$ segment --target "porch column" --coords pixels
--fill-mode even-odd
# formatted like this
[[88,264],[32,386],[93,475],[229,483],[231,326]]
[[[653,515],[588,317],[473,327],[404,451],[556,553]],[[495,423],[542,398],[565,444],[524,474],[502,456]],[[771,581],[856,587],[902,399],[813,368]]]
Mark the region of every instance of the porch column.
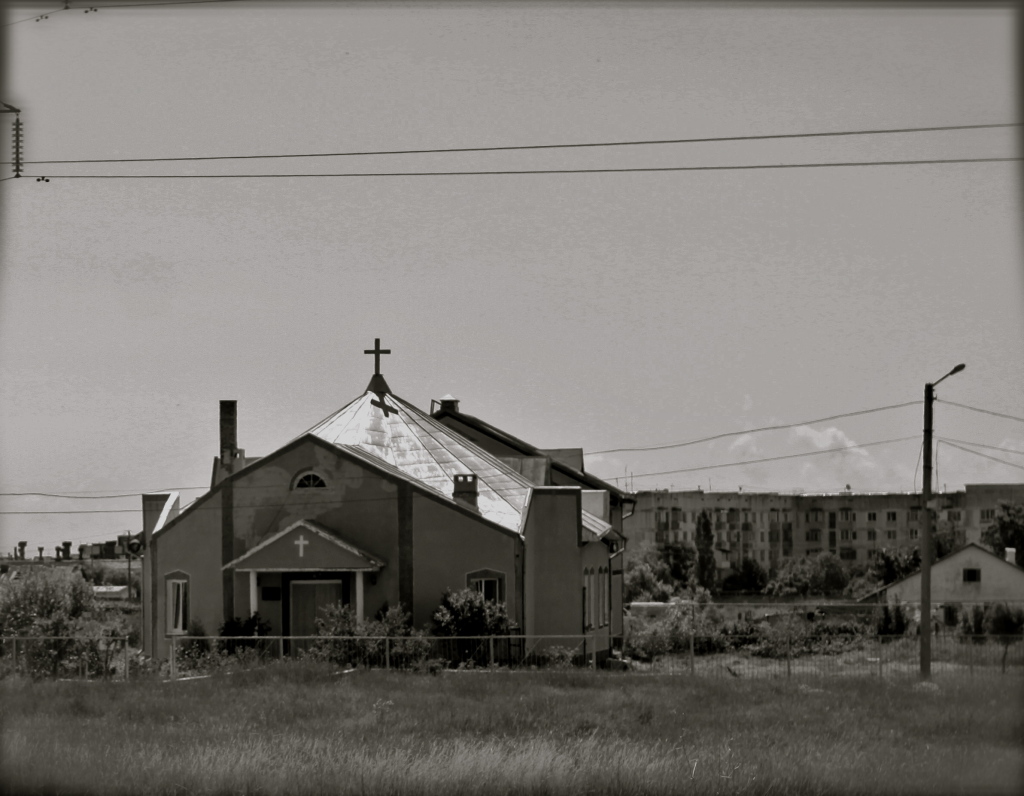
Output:
[[355,610],[358,621],[362,622],[364,618],[364,575],[363,571],[357,571],[355,581]]
[[249,571],[249,594],[250,616],[257,613],[257,571]]

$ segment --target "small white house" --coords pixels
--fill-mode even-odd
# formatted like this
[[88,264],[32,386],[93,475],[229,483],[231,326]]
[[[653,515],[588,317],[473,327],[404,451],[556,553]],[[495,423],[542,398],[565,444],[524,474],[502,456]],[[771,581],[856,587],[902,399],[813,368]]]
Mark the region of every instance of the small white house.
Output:
[[[1024,570],[1014,564],[1000,558],[976,543],[970,543],[933,564],[931,570],[931,601],[936,608],[941,605],[1004,602],[1016,602],[1024,604]],[[899,581],[894,582],[863,598],[862,602],[919,603],[921,596],[921,573],[917,572]]]

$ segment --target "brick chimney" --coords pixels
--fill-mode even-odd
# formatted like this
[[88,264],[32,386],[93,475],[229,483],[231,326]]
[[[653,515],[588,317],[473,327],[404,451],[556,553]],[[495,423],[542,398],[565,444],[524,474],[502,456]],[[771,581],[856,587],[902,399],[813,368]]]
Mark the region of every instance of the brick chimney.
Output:
[[27,541],[19,541],[18,546],[19,552],[18,557],[21,560],[25,560],[25,554],[27,545]]
[[55,547],[55,561],[58,561],[62,560],[62,552],[63,548],[59,545]]
[[220,400],[220,457],[223,465],[230,466],[237,455],[237,400]]
[[62,558],[65,560],[71,560],[72,555],[71,550],[72,546],[72,542],[68,541],[64,541],[62,544],[63,549]]
[[42,561],[44,560],[44,549],[43,545],[38,547],[39,556],[39,560]]
[[467,474],[455,474],[454,481],[453,497],[456,501],[474,509],[478,509],[478,480],[476,474],[471,473]]

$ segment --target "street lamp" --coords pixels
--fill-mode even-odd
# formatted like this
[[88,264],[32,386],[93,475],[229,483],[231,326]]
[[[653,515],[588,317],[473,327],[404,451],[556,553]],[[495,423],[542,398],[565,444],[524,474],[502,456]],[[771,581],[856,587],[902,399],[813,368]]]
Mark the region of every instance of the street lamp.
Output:
[[932,445],[934,388],[947,377],[963,371],[967,365],[959,364],[935,382],[925,384],[924,401],[923,486],[922,490],[923,512],[923,520],[921,538],[921,562],[920,651],[920,673],[923,680],[930,679],[931,670],[931,567],[932,545],[932,522],[930,506],[931,498]]

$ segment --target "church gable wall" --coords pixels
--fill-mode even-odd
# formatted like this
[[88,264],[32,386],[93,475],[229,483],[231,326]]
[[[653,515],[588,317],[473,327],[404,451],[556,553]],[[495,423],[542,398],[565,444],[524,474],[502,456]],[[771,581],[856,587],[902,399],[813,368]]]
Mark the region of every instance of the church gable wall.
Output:
[[221,512],[220,495],[214,494],[177,523],[155,537],[147,556],[152,556],[157,575],[148,585],[151,604],[155,603],[155,609],[148,618],[155,646],[154,655],[159,658],[167,658],[171,638],[168,632],[167,577],[188,580],[189,618],[201,623],[207,635],[216,635],[222,623],[222,582],[219,533]]
[[[380,573],[365,582],[365,615],[371,618],[384,603],[397,604],[399,599],[398,485],[369,468],[311,439],[281,454],[265,458],[259,466],[234,481],[233,561],[263,540],[302,519],[312,519],[339,533],[346,541],[387,563]],[[234,614],[247,616],[249,586],[247,574],[239,573],[234,578]],[[295,488],[296,479],[309,471],[324,479],[325,487]]]
[[518,621],[519,609],[517,594],[516,549],[519,542],[517,537],[499,531],[469,515],[423,495],[413,495],[413,623],[417,628],[429,623],[446,589],[458,590],[466,587],[468,574],[489,570],[492,577],[502,576],[505,601],[509,617]]

